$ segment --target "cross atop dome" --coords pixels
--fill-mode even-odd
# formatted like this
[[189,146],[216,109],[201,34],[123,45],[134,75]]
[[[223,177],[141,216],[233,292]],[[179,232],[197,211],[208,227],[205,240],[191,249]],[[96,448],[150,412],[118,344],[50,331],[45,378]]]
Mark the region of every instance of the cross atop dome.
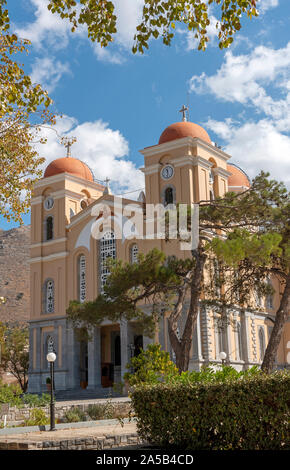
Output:
[[180,113],[181,111],[183,115],[182,120],[183,122],[187,121],[186,115],[186,111],[187,111],[190,109],[183,104],[182,108],[179,111]]
[[61,140],[61,144],[65,146],[67,150],[67,154],[66,157],[71,157],[71,146],[77,141],[76,137],[62,137]]

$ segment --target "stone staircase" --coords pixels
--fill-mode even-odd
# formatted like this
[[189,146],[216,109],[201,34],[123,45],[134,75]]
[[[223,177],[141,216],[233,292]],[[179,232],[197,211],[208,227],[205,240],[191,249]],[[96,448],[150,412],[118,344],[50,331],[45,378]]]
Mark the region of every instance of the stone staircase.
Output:
[[80,388],[79,389],[57,390],[55,392],[55,398],[57,402],[60,401],[83,400],[87,400],[107,398],[112,398],[121,397],[120,393],[115,392],[111,387],[105,388],[100,387],[93,390],[89,390]]

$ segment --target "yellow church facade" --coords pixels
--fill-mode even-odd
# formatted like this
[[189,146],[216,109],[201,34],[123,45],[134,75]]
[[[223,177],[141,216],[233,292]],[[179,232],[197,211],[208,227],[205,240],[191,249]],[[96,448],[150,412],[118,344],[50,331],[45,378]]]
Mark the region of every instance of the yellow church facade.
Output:
[[[95,180],[91,171],[84,162],[70,156],[56,159],[46,169],[43,178],[35,184],[31,210],[31,274],[30,351],[29,392],[38,393],[45,391],[50,368],[45,356],[52,350],[56,353],[55,372],[55,386],[57,390],[78,392],[81,388],[100,396],[113,384],[121,381],[129,359],[152,341],[159,342],[175,361],[174,354],[169,341],[166,315],[160,322],[153,340],[141,335],[132,323],[123,321],[115,324],[106,321],[98,328],[94,328],[90,342],[78,341],[77,335],[65,318],[70,299],[82,302],[95,299],[102,290],[109,272],[106,263],[107,256],[135,263],[138,253],[146,253],[155,247],[170,255],[186,258],[190,255],[176,239],[168,243],[164,239],[152,236],[144,236],[145,213],[151,205],[163,205],[181,203],[192,205],[202,200],[209,200],[230,191],[242,191],[250,185],[247,175],[234,165],[229,163],[230,156],[212,143],[206,131],[196,124],[184,121],[168,126],[161,135],[158,144],[143,149],[144,162],[145,192],[140,193],[138,201],[114,197],[104,183]],[[193,335],[189,369],[199,370],[205,363],[221,364],[220,352],[224,351],[230,364],[239,370],[261,364],[279,303],[280,287],[274,283],[275,294],[270,298],[259,300],[256,310],[248,312],[238,308],[231,313],[232,321],[221,332],[215,313],[201,307]],[[290,339],[290,322],[285,325],[283,336],[277,356],[276,367],[287,367],[288,343]],[[180,320],[180,332],[183,327],[183,319]],[[109,218],[105,213],[109,207]]]

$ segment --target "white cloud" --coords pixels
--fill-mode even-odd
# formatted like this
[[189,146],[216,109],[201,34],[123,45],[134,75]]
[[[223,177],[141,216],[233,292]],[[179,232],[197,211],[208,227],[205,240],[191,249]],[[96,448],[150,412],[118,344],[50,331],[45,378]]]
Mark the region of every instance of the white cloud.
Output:
[[[69,40],[71,25],[68,20],[62,19],[56,14],[52,14],[47,8],[47,2],[42,0],[29,0],[32,5],[35,9],[34,15],[35,19],[33,22],[29,23],[22,27],[15,25],[13,26],[17,34],[22,38],[29,39],[31,42],[34,48],[39,50],[43,48],[45,44],[48,44],[54,48],[59,49],[67,47]],[[79,33],[83,33],[82,28]]]
[[[68,46],[70,39],[75,37],[85,39],[87,36],[87,28],[83,25],[79,25],[74,33],[71,32],[71,23],[66,19],[61,19],[58,14],[52,14],[47,8],[47,2],[40,0],[28,0],[35,9],[34,16],[34,21],[23,26],[14,25],[14,29],[19,36],[31,40],[33,47],[37,50],[42,50],[48,45],[54,50],[64,49]],[[136,28],[142,17],[142,12],[143,0],[114,0],[115,8],[115,12],[117,16],[117,33],[114,38],[114,42],[106,48],[101,48],[98,43],[90,43],[98,59],[104,61],[116,64],[120,64],[124,62],[125,58],[122,54],[126,53],[131,49]]]
[[224,140],[225,144],[222,149],[232,156],[232,161],[236,163],[247,172],[250,177],[254,177],[262,170],[270,172],[270,176],[279,181],[283,180],[290,188],[290,174],[289,170],[290,164],[290,137],[279,132],[274,123],[266,119],[256,122],[248,122],[241,125],[230,120],[221,122],[210,119],[205,125],[207,129],[214,131],[220,137]]
[[65,73],[66,74],[71,73],[71,71],[68,63],[63,63],[58,60],[56,60],[52,57],[45,57],[41,58],[37,58],[32,66],[31,78],[33,83],[37,83],[43,85],[41,86],[50,93],[54,90],[59,81]]
[[110,186],[115,193],[118,193],[135,190],[144,187],[144,178],[142,172],[138,170],[134,163],[126,158],[129,152],[129,146],[127,141],[119,131],[110,129],[108,124],[100,120],[79,124],[76,119],[65,115],[62,119],[58,119],[55,128],[56,132],[47,128],[43,129],[43,136],[47,138],[46,145],[38,144],[37,149],[40,155],[46,158],[46,162],[44,168],[54,159],[63,157],[66,153],[65,149],[60,143],[60,136],[73,136],[77,138],[77,142],[72,147],[72,156],[80,159],[86,163],[93,171],[96,178],[102,180],[109,176],[111,182]]
[[[235,121],[233,117],[220,121],[209,119],[205,127],[212,131],[224,141],[224,149],[252,178],[262,169],[270,172],[271,176],[279,180],[283,179],[290,186],[289,161],[290,163],[290,42],[286,47],[276,50],[262,46],[258,46],[248,54],[236,56],[230,51],[225,54],[225,61],[217,72],[210,77],[204,73],[199,76],[195,75],[191,78],[190,85],[191,90],[197,93],[209,93],[219,100],[243,105],[243,112],[240,116],[240,122]],[[251,114],[250,118],[245,111],[247,106],[251,106]],[[255,115],[259,116],[255,123]]]
[[263,13],[267,11],[269,9],[277,7],[279,3],[279,0],[259,0],[259,2],[257,2],[257,7],[260,12]]
[[95,54],[100,61],[109,63],[114,64],[120,64],[124,63],[126,59],[123,55],[118,52],[113,52],[111,47],[109,46],[105,48],[106,47],[100,47],[102,46],[98,43],[94,43],[93,48]]
[[126,49],[131,49],[133,43],[133,39],[136,31],[136,27],[142,19],[142,13],[144,2],[144,0],[113,0],[115,7],[115,13],[117,17],[117,31],[116,42]]
[[[200,76],[194,75],[190,81],[190,90],[199,93],[210,93],[220,100],[254,106],[256,110],[276,119],[281,119],[281,124],[285,130],[285,123],[290,121],[289,105],[290,101],[289,83],[290,75],[290,41],[286,47],[276,50],[262,46],[258,46],[249,54],[236,56],[230,51],[225,54],[225,61],[217,72],[211,76],[207,76],[204,72]],[[274,100],[267,92],[267,87],[270,85],[279,89],[281,99]]]

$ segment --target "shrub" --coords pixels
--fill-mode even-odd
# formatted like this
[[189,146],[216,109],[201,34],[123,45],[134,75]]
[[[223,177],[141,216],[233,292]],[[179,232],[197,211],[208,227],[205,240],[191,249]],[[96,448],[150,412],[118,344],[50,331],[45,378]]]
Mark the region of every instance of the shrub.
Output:
[[203,367],[200,372],[196,371],[187,371],[180,374],[172,375],[167,378],[167,383],[176,383],[174,384],[183,383],[216,383],[234,381],[245,378],[249,377],[253,377],[262,374],[261,370],[256,366],[244,371],[239,372],[231,366],[223,365],[216,369],[210,366],[206,367]]
[[168,380],[172,376],[178,375],[178,370],[174,363],[170,359],[169,353],[161,350],[161,344],[149,344],[145,352],[142,348],[141,353],[137,356],[132,358],[127,366],[127,369],[132,369],[135,371],[130,373],[128,372],[124,374],[124,379],[127,380],[130,386],[136,385],[142,383],[149,383],[154,384],[159,382]]
[[70,423],[73,422],[77,422],[86,421],[87,419],[86,413],[79,408],[76,407],[69,410],[64,414],[64,419],[63,417],[64,422]]
[[25,420],[23,425],[26,426],[40,426],[44,425],[49,424],[50,421],[46,414],[44,410],[39,408],[35,408],[30,413],[30,415],[29,419]]
[[285,370],[268,375],[261,373],[252,373],[222,381],[183,381],[172,383],[161,383],[154,385],[139,385],[133,389],[132,398],[132,403],[137,419],[138,431],[141,437],[149,442],[159,446],[174,446],[196,450],[226,450],[230,449],[245,450],[290,449],[289,419],[290,415],[290,373]]
[[40,396],[32,394],[23,394],[21,387],[17,384],[4,384],[0,382],[0,403],[9,403],[10,406],[22,407],[25,404],[29,405],[32,407],[46,406],[50,400],[50,395],[44,393]]
[[114,416],[114,407],[111,403],[111,402],[107,401],[104,405],[94,404],[88,406],[87,412],[90,417],[92,420],[107,419],[112,419]]
[[22,399],[23,403],[28,405],[31,407],[37,407],[46,406],[50,401],[50,395],[44,393],[40,396],[32,394],[26,394],[22,396]]
[[24,403],[23,402],[21,398],[22,393],[23,393],[19,385],[11,384],[11,385],[0,383],[0,403],[9,403],[11,407],[12,406],[20,406]]

